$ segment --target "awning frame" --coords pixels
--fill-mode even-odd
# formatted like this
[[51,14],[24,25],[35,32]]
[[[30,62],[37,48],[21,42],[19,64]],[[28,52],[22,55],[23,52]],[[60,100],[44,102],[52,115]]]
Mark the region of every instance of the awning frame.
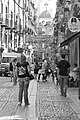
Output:
[[64,41],[60,43],[60,47],[62,47],[66,45],[69,45],[69,43],[79,37],[80,37],[80,31],[76,33],[68,38]]

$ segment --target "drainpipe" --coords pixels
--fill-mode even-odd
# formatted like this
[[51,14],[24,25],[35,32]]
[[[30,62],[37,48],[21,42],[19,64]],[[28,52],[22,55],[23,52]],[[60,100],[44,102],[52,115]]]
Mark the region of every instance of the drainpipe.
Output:
[[[15,26],[15,0],[14,1],[14,28]],[[14,43],[13,41],[14,45],[14,51],[15,49],[15,32],[14,35]]]
[[[22,12],[23,12],[23,49],[24,47],[24,8]],[[24,7],[24,0],[23,1],[23,9]]]
[[[19,30],[18,38],[17,49],[19,47],[20,39],[20,9],[18,5],[18,32]],[[18,0],[18,4],[20,5],[20,0]]]
[[[9,51],[9,37],[10,33],[9,35],[10,31],[8,29],[7,31],[7,51]],[[9,0],[8,1],[8,9],[7,12],[9,16]],[[9,27],[9,22],[10,22],[8,17],[8,25]],[[10,45],[10,47],[11,47],[11,46]]]

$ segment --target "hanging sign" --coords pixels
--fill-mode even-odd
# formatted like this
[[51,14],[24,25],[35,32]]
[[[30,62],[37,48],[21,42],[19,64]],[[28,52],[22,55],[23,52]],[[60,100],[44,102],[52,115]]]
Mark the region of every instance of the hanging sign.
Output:
[[71,32],[79,32],[80,30],[80,23],[78,19],[79,18],[73,17],[72,16],[68,22],[68,27]]

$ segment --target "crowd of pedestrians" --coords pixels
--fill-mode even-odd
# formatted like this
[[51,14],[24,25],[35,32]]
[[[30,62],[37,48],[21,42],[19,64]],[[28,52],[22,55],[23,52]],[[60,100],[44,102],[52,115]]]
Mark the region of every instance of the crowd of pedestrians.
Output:
[[[66,97],[67,95],[67,88],[70,87],[79,87],[80,90],[79,79],[80,69],[76,63],[74,63],[72,67],[72,65],[70,65],[69,61],[66,60],[66,56],[65,54],[61,54],[59,61],[56,62],[58,63],[54,63],[53,67],[51,62],[50,64],[50,61],[48,59],[44,59],[42,62],[42,64],[39,68],[38,66],[39,69],[38,69],[36,78],[38,82],[41,80],[44,82],[48,82],[47,81],[51,74],[51,76],[53,81],[54,81],[54,78],[56,78],[56,85],[60,87],[60,91],[61,95],[62,96]],[[73,86],[71,86],[72,82],[72,77],[73,79]],[[80,93],[79,91],[79,95],[80,97]],[[38,62],[37,64],[39,65]],[[72,68],[73,66],[73,70]],[[52,69],[53,68],[55,69]]]
[[[45,59],[41,62],[43,63],[39,65],[38,63],[38,67],[37,78],[38,83],[40,80],[41,77],[43,82],[44,82],[48,81],[47,80],[48,77],[49,79],[51,72],[50,66],[47,60]],[[34,74],[35,72],[35,67],[34,69]]]
[[[62,53],[61,58],[57,63],[52,66],[52,63],[47,59],[45,59],[40,62],[36,61],[34,64],[34,79],[38,82],[47,82],[49,79],[51,75],[53,81],[54,83],[54,78],[56,78],[56,83],[57,83],[56,85],[60,87],[60,91],[61,95],[62,96],[66,97],[67,95],[67,89],[71,81],[72,76],[73,78],[74,83],[78,85],[79,77],[79,68],[76,63],[75,65],[74,63],[74,67],[72,71],[73,72],[75,73],[73,75],[71,72],[71,68],[70,70],[71,66],[70,63],[65,59],[65,55],[63,54]],[[10,67],[11,81],[13,81],[13,84],[16,85],[18,80],[19,86],[19,103],[17,104],[21,105],[22,104],[23,94],[24,96],[24,102],[25,106],[28,105],[29,105],[28,94],[28,89],[30,81],[30,77],[31,73],[30,65],[26,60],[26,59],[25,55],[21,54],[21,56],[19,60],[19,61],[15,58],[14,60],[10,62]],[[53,68],[55,69],[52,69]]]

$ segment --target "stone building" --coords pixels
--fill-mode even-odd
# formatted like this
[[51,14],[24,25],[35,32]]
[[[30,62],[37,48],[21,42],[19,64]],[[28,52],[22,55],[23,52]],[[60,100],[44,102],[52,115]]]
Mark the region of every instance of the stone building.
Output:
[[[80,23],[78,23],[80,19],[80,0],[65,0],[67,1],[61,0],[57,0],[57,8],[55,18],[57,22],[57,25],[56,23],[55,28],[57,32],[56,37],[57,35],[58,41],[58,45],[60,45],[60,49],[59,49],[61,52],[66,54],[66,58],[69,60],[71,65],[73,65],[75,63],[79,64],[77,65],[80,66],[80,34],[79,30],[80,31],[79,27]],[[72,28],[71,25],[73,23],[70,23],[70,20],[74,19],[72,18],[76,18],[77,21],[75,25],[72,25]],[[69,25],[69,23],[71,28],[70,30]],[[76,32],[75,30],[76,27]]]
[[0,0],[0,46],[2,46],[8,50],[10,49],[8,48],[15,50],[19,47],[25,48],[26,43],[27,39],[26,41],[28,35],[35,35],[36,33],[36,25],[35,27],[36,23],[34,22],[36,22],[35,1],[33,0],[15,0],[17,1],[13,0],[12,1],[10,0]]

